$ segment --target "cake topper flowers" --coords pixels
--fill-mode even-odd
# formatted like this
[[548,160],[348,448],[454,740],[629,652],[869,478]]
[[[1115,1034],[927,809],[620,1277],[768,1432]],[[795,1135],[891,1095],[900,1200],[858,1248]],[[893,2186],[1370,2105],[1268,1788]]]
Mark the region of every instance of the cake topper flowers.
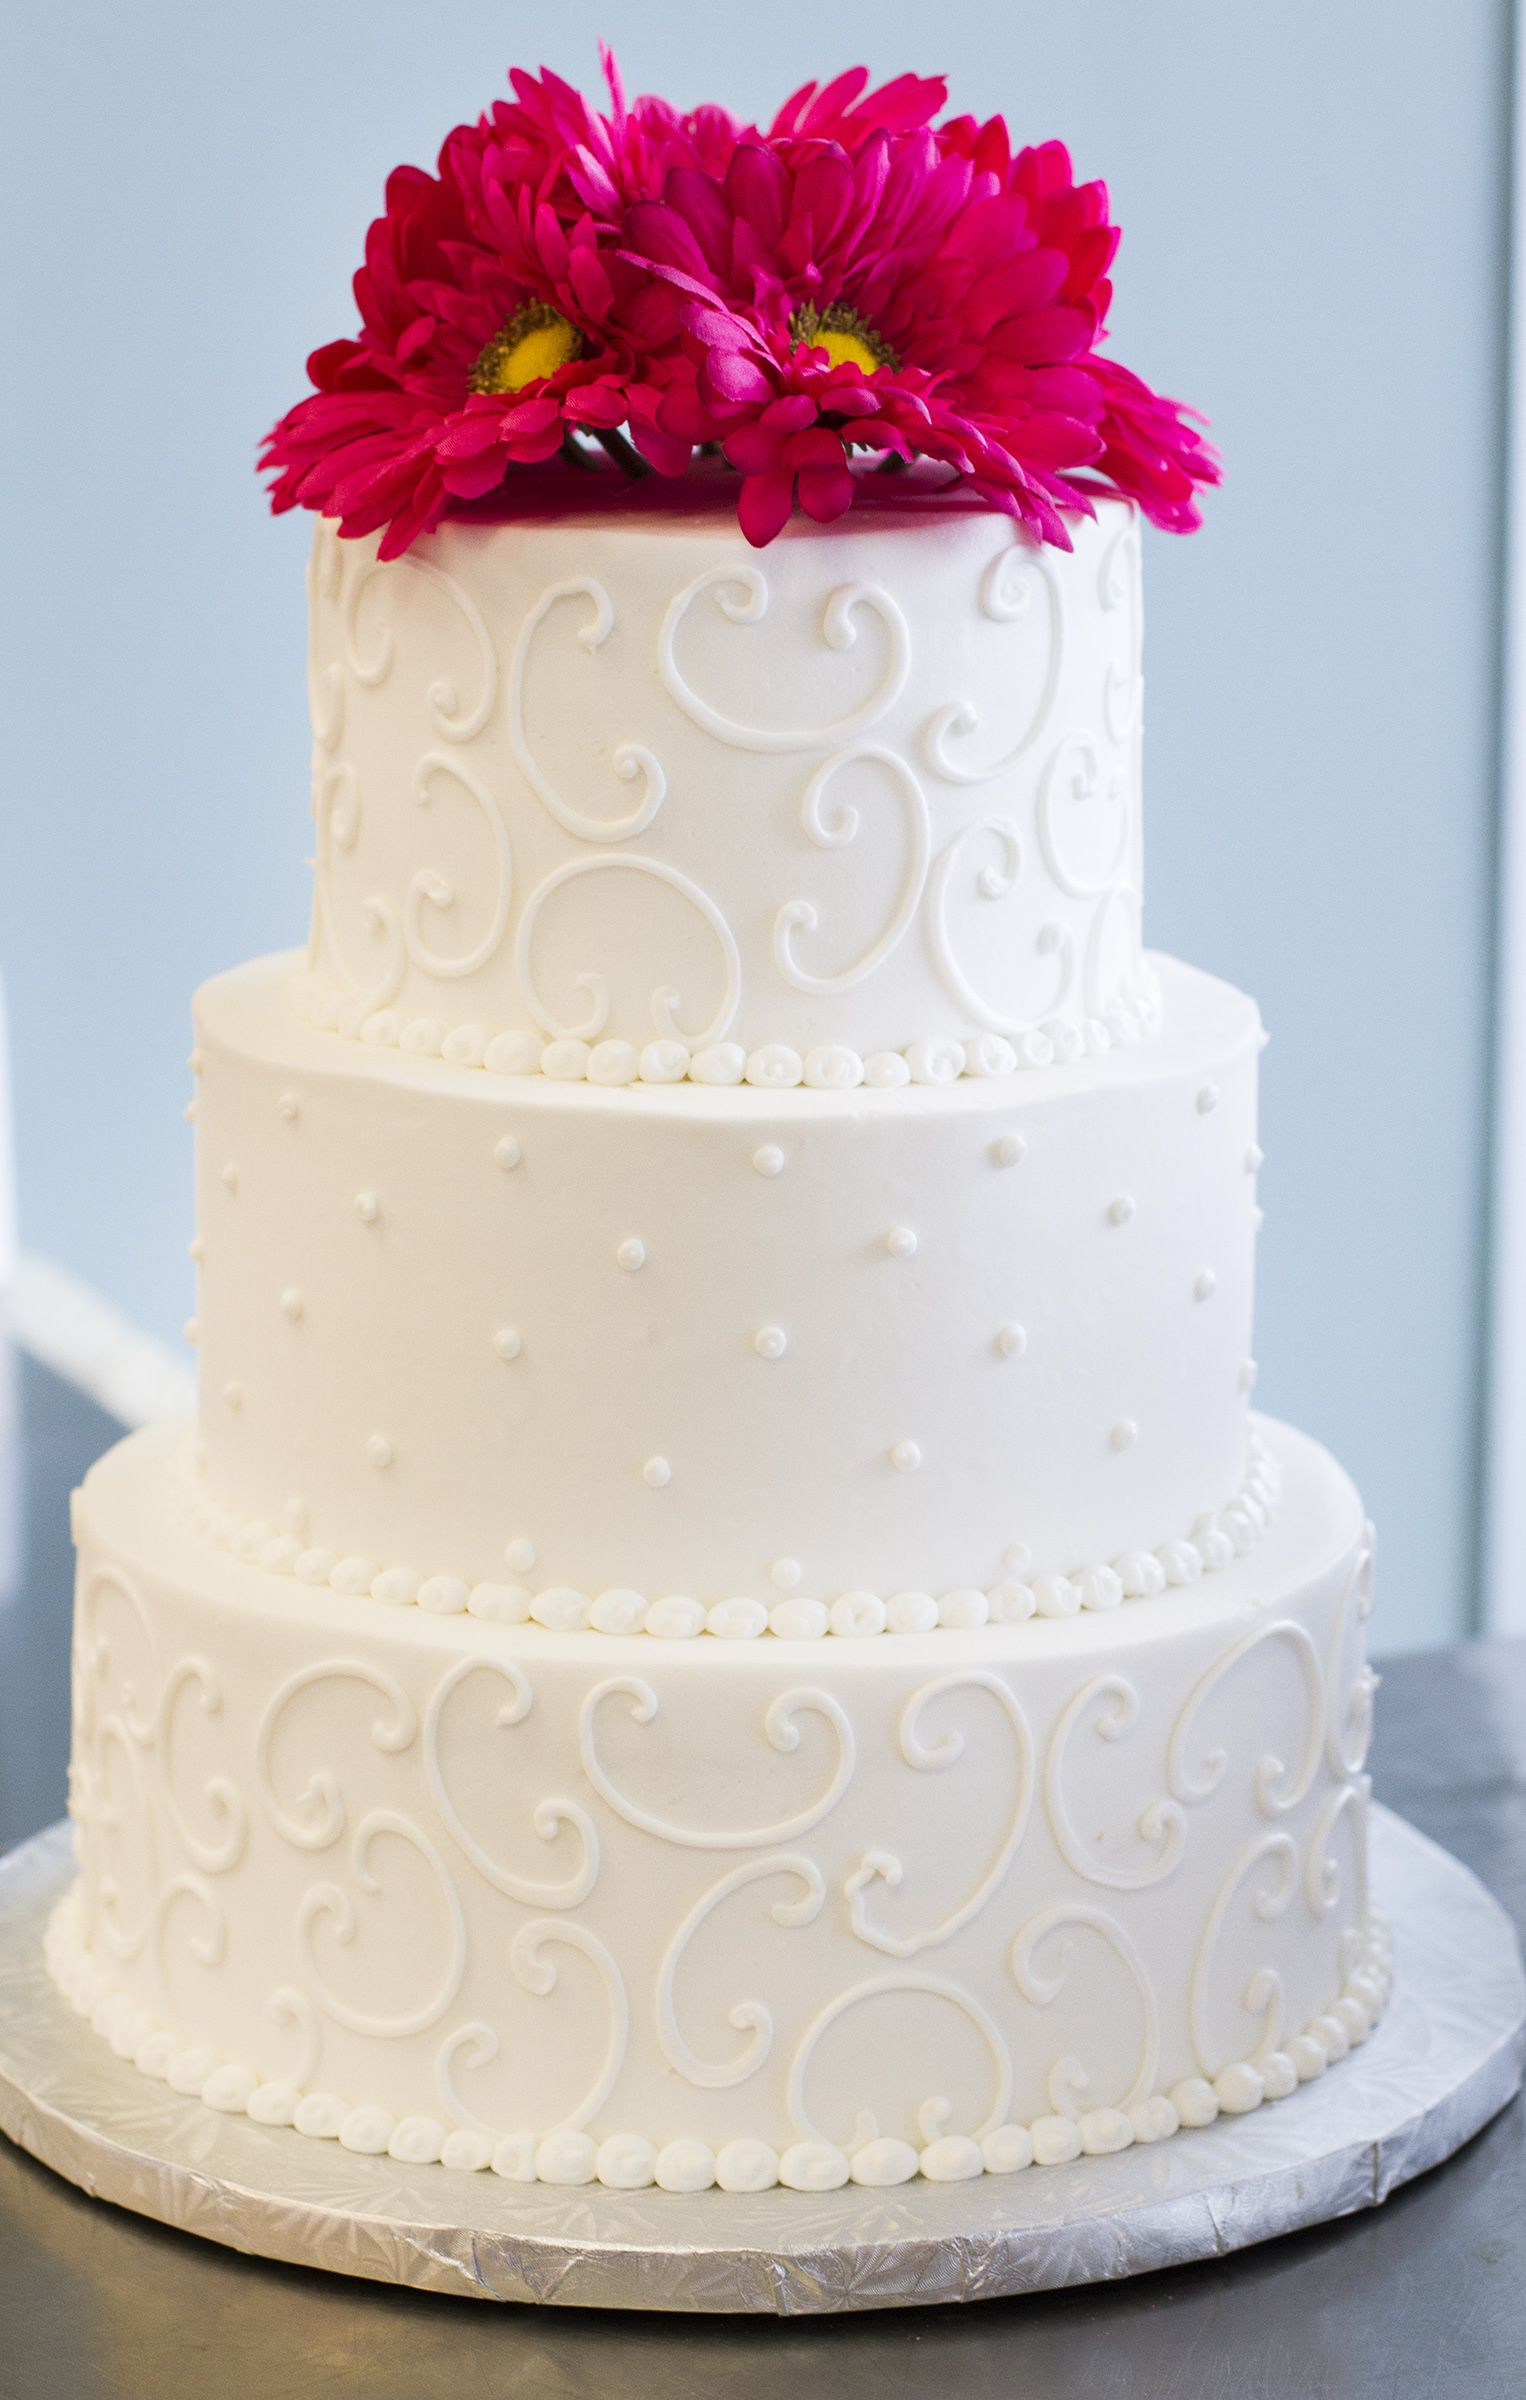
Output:
[[1102,182],[1077,184],[1061,143],[1014,150],[1003,119],[936,118],[947,96],[942,79],[902,76],[871,92],[864,68],[795,92],[764,131],[707,106],[686,115],[650,97],[628,103],[607,50],[608,109],[600,113],[557,76],[512,71],[513,98],[447,135],[435,175],[403,166],[391,176],[354,285],[361,332],[317,350],[307,363],[313,388],[265,437],[273,507],[319,509],[348,537],[380,532],[382,557],[396,556],[453,510],[487,498],[512,515],[523,468],[559,460],[569,474],[598,462],[677,478],[710,452],[734,475],[741,528],[756,546],[774,539],[797,507],[821,523],[840,517],[863,490],[865,470],[924,462],[1052,544],[1070,546],[1063,516],[1108,489],[1133,497],[1153,522],[1183,532],[1199,523],[1198,494],[1220,471],[1191,411],[1160,396],[1103,351],[1117,232]]

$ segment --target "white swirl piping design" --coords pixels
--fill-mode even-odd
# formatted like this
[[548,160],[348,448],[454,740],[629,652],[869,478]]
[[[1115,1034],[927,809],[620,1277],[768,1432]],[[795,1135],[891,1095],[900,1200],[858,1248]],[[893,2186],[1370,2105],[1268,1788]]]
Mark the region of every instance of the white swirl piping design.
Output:
[[1117,1864],[1077,1831],[1066,1805],[1064,1785],[1071,1739],[1077,1727],[1090,1718],[1093,1735],[1111,1744],[1132,1733],[1140,1712],[1138,1689],[1122,1675],[1108,1672],[1091,1679],[1068,1703],[1051,1738],[1045,1769],[1045,1800],[1051,1832],[1066,1863],[1087,1881],[1118,1890],[1141,1890],[1166,1880],[1180,1863],[1185,1846],[1185,1814],[1178,1802],[1165,1792],[1150,1799],[1138,1813],[1133,1829],[1150,1856],[1140,1864]]
[[469,709],[463,708],[459,694],[447,679],[440,677],[429,688],[427,699],[437,730],[448,739],[462,744],[475,738],[487,725],[497,699],[497,657],[490,631],[475,601],[453,576],[412,552],[399,561],[414,576],[424,579],[432,589],[442,592],[462,616],[472,640],[481,672],[481,686],[476,700]]
[[795,930],[816,931],[820,916],[814,903],[802,897],[784,902],[775,918],[773,944],[775,963],[787,983],[816,996],[844,990],[864,980],[892,954],[910,925],[924,890],[931,851],[931,824],[926,800],[914,775],[897,753],[878,744],[862,742],[833,754],[810,778],[802,798],[801,820],[808,837],[821,848],[840,848],[854,841],[860,827],[859,810],[846,804],[829,816],[822,808],[823,797],[832,778],[849,766],[869,761],[883,768],[901,790],[907,817],[909,853],[902,887],[888,923],[856,962],[832,975],[808,971],[793,954]]
[[526,616],[514,653],[509,676],[509,731],[515,758],[530,787],[562,830],[586,842],[621,842],[648,828],[663,804],[667,789],[665,773],[654,754],[639,743],[623,742],[611,753],[615,772],[624,783],[641,780],[642,790],[636,806],[623,818],[600,817],[575,808],[558,793],[535,759],[524,721],[524,683],[531,647],[538,629],[555,606],[564,600],[582,598],[592,602],[593,614],[577,631],[579,645],[591,655],[604,645],[614,628],[614,610],[606,589],[594,579],[579,576],[550,586]]
[[[217,2058],[132,2002],[91,1955],[82,1937],[80,1893],[75,1886],[62,1898],[46,1930],[45,1953],[50,1971],[67,2000],[104,2040],[151,2078],[174,2080],[176,2090],[216,2094],[217,2105],[227,2111],[230,2091],[258,2122],[291,2124],[293,2087],[283,2087],[289,2108],[266,2111],[251,2071]],[[531,2134],[504,2139],[461,2097],[453,2074],[456,2060],[480,2068],[499,2054],[498,2036],[480,2020],[463,2025],[441,2043],[436,2062],[437,2081],[452,2119],[476,2136],[471,2152],[457,2152],[448,2163],[527,2179],[598,2182],[606,2146],[587,2142],[581,2155],[571,2149],[571,2174],[553,2175],[555,2148]],[[1392,1984],[1390,1943],[1384,1922],[1377,1915],[1353,1948],[1349,1976],[1340,1996],[1308,2023],[1298,2041],[1313,2062],[1336,2060],[1378,2020]],[[334,2100],[327,2110],[296,2120],[295,2131],[315,2139],[337,2134],[343,2146],[380,2149],[422,2164],[417,2150],[396,2142],[401,2120],[374,2106]],[[1131,2141],[1187,2131],[1169,2095],[1160,2092],[1136,2107],[1137,2124],[1120,2112],[1096,2112],[1114,2121],[1101,2130],[1084,2114],[1074,2130],[1080,2152],[1115,2150]],[[874,2153],[875,2183],[900,2183],[921,2171],[937,2178],[944,2171],[937,2149],[878,2143],[871,2122],[854,2128]],[[974,2150],[974,2170],[1004,2174],[1033,2160],[1035,2145],[1026,2125],[997,2123]],[[633,2134],[615,2137],[608,2149],[644,2162],[644,2172],[622,2172],[617,2189],[652,2182],[665,2141]],[[719,2180],[721,2153],[702,2142],[687,2142],[683,2189],[702,2190]],[[747,2188],[764,2188],[792,2173],[790,2161],[739,2131],[755,2171]],[[816,2137],[816,2157],[803,2163],[826,2171],[820,2181],[793,2173],[795,2189],[825,2188],[858,2163]],[[843,2004],[879,1992],[912,1989],[947,1997],[946,1988],[927,1979],[886,1979],[844,1996]],[[612,1983],[611,2053],[626,2042],[622,1993]],[[521,1929],[540,1943],[570,1930],[559,1922]],[[944,2107],[935,2101],[920,2111],[928,2131],[942,2129]],[[1256,2104],[1260,2078],[1235,2094],[1237,2108]],[[538,1964],[539,1990],[552,1972],[543,1958]],[[438,2157],[446,2132],[440,2125],[431,2155]],[[1216,2080],[1225,2084],[1242,2073],[1237,2065]],[[537,1969],[522,1951],[518,1967]],[[807,2040],[826,2029],[819,2018]]]
[[445,1906],[450,1932],[444,1975],[434,1995],[411,2009],[401,2009],[389,2015],[361,2009],[334,1991],[325,1978],[312,1941],[316,1922],[330,1921],[333,1941],[347,1947],[354,1944],[360,1927],[349,1892],[333,1881],[311,1886],[298,1907],[297,1934],[312,1979],[316,2001],[324,2013],[350,2031],[375,2039],[392,2039],[424,2031],[449,2009],[460,1989],[466,1966],[467,1935],[459,1894],[438,1849],[416,1825],[394,1810],[373,1808],[357,1824],[353,1846],[353,1877],[362,1894],[380,1899],[384,1885],[371,1860],[375,1844],[384,1835],[403,1842],[421,1857],[433,1876]]
[[741,962],[734,936],[713,901],[689,877],[660,861],[633,854],[611,852],[572,860],[545,877],[526,901],[517,930],[515,953],[518,981],[528,1010],[558,1040],[588,1041],[601,1033],[609,1019],[610,993],[607,980],[598,970],[581,970],[573,980],[591,999],[588,1018],[572,1024],[559,1020],[540,995],[533,973],[532,948],[539,913],[552,893],[592,875],[624,872],[650,878],[674,891],[697,910],[716,937],[724,968],[724,989],[714,1016],[704,1028],[690,1033],[678,1025],[674,1013],[682,997],[672,986],[660,985],[651,997],[652,1022],[658,1034],[698,1049],[719,1042],[733,1018],[741,997]]
[[819,1824],[836,1804],[851,1778],[856,1751],[852,1725],[838,1702],[825,1691],[801,1688],[778,1694],[768,1703],[762,1729],[771,1748],[786,1756],[800,1748],[799,1716],[818,1715],[833,1729],[837,1748],[837,1763],[825,1791],[795,1815],[762,1827],[731,1829],[680,1826],[647,1810],[614,1784],[597,1752],[596,1723],[601,1706],[608,1698],[625,1697],[630,1718],[638,1725],[648,1725],[658,1714],[658,1699],[650,1684],[633,1675],[608,1678],[588,1692],[579,1714],[579,1745],[584,1772],[602,1798],[625,1822],[686,1849],[738,1851],[794,1841]]
[[532,1921],[518,1930],[511,1945],[510,1962],[514,1974],[527,1991],[547,1997],[557,1988],[558,1971],[544,1954],[557,1945],[577,1952],[592,1964],[602,1981],[608,2005],[609,2031],[604,2059],[594,2081],[573,2110],[556,2120],[556,2130],[580,2128],[603,2107],[623,2065],[628,2040],[629,2012],[623,1981],[618,1967],[603,1942],[579,1925],[554,1919]]
[[951,839],[938,858],[929,890],[928,941],[935,963],[950,991],[976,1022],[1001,1035],[1044,1036],[1045,1027],[1063,1019],[1075,972],[1075,942],[1070,929],[1053,920],[1038,928],[1033,947],[1041,960],[1057,955],[1058,967],[1054,989],[1042,1007],[1021,1018],[992,1004],[974,988],[957,957],[947,923],[947,905],[952,876],[970,839],[983,836],[994,840],[1002,852],[1002,863],[989,862],[976,876],[976,894],[987,902],[1009,899],[1020,883],[1023,859],[1021,838],[1015,826],[1003,818],[968,824]]
[[961,785],[976,785],[1004,775],[1043,738],[1055,705],[1064,658],[1065,638],[1064,612],[1059,584],[1049,562],[1021,539],[990,562],[978,585],[977,605],[988,621],[1015,625],[1031,613],[1034,593],[1043,590],[1047,612],[1044,666],[1040,690],[1031,715],[1010,747],[992,761],[974,761],[949,748],[952,739],[973,737],[981,728],[980,713],[970,701],[959,698],[938,710],[923,729],[923,749],[928,765],[944,780]]
[[[1117,1919],[1101,1909],[1080,1901],[1063,1901],[1029,1919],[1013,1940],[1010,1957],[1013,1977],[1023,1997],[1033,2005],[1048,2008],[1060,1997],[1070,1973],[1072,1944],[1062,1939],[1057,1966],[1047,1973],[1037,1963],[1036,1952],[1066,1928],[1088,1928],[1112,1949],[1130,1975],[1141,2005],[1141,2039],[1135,2074],[1116,2106],[1124,2112],[1134,2108],[1154,2091],[1159,2055],[1159,2014],[1153,1990],[1135,1945]],[[1069,2053],[1055,2063],[1048,2080],[1048,2097],[1056,2114],[1080,2117],[1092,2082],[1081,2060]]]
[[[1126,865],[1131,835],[1131,817],[1126,788],[1119,777],[1105,781],[1095,744],[1087,734],[1074,732],[1061,743],[1047,763],[1040,781],[1036,821],[1040,850],[1053,881],[1069,898],[1090,899],[1113,892]],[[1098,803],[1117,812],[1114,845],[1101,869],[1085,866],[1067,853],[1058,811],[1063,802],[1074,810],[1089,808]]]
[[1307,1721],[1302,1758],[1290,1777],[1286,1763],[1270,1751],[1258,1760],[1254,1774],[1254,1789],[1260,1814],[1273,1819],[1295,1808],[1308,1792],[1318,1768],[1325,1723],[1325,1692],[1318,1654],[1305,1628],[1290,1619],[1250,1630],[1205,1672],[1183,1705],[1169,1741],[1167,1770],[1170,1787],[1176,1798],[1194,1805],[1210,1797],[1222,1781],[1228,1761],[1222,1747],[1209,1751],[1197,1773],[1187,1763],[1188,1747],[1200,1712],[1211,1695],[1240,1663],[1274,1643],[1286,1646],[1301,1672],[1307,1705]]
[[213,1775],[206,1782],[203,1795],[210,1813],[224,1828],[219,1839],[209,1840],[197,1834],[187,1820],[176,1795],[172,1758],[172,1729],[178,1696],[187,1686],[195,1689],[207,1718],[217,1717],[222,1707],[222,1689],[214,1667],[205,1658],[189,1657],[178,1663],[162,1686],[157,1716],[157,1737],[166,1807],[179,1838],[198,1868],[209,1874],[225,1873],[236,1866],[243,1854],[248,1838],[248,1808],[229,1776]]
[[493,857],[493,896],[488,925],[477,942],[458,954],[443,953],[429,943],[421,923],[425,905],[441,912],[454,908],[457,896],[455,887],[441,871],[426,867],[419,869],[410,882],[404,906],[404,939],[410,957],[427,972],[447,980],[475,973],[495,954],[503,941],[508,919],[512,886],[512,866],[508,834],[497,806],[476,776],[462,763],[440,753],[427,753],[420,759],[415,774],[414,799],[421,806],[431,806],[438,778],[453,780],[476,806],[488,831]]
[[923,1740],[919,1727],[925,1711],[957,1692],[984,1692],[996,1704],[1012,1734],[1015,1765],[1013,1799],[1003,1834],[985,1872],[965,1900],[931,1928],[900,1936],[868,1922],[865,1898],[877,1881],[894,1890],[903,1881],[903,1869],[896,1855],[881,1849],[867,1851],[842,1883],[850,1927],[858,1940],[893,1957],[907,1958],[945,1942],[977,1916],[998,1889],[1017,1850],[1027,1823],[1034,1785],[1033,1739],[1025,1716],[1008,1683],[988,1670],[954,1671],[923,1686],[906,1701],[899,1724],[899,1747],[908,1765],[920,1772],[942,1772],[957,1764],[964,1751],[964,1737],[953,1728],[930,1743]]
[[493,1721],[496,1728],[511,1729],[524,1721],[533,1706],[533,1692],[527,1677],[510,1660],[499,1658],[468,1658],[446,1673],[433,1692],[426,1711],[423,1732],[423,1757],[428,1782],[440,1814],[452,1837],[482,1875],[501,1893],[523,1905],[560,1910],[578,1906],[589,1896],[597,1882],[600,1858],[597,1834],[586,1810],[570,1799],[547,1796],[536,1802],[531,1819],[538,1838],[553,1844],[565,1829],[574,1832],[581,1846],[580,1864],[561,1884],[544,1883],[513,1873],[483,1847],[461,1818],[448,1787],[439,1749],[441,1720],[447,1701],[476,1675],[497,1676],[509,1686],[509,1698],[498,1708]]
[[[1207,2029],[1207,2001],[1224,1921],[1237,1894],[1253,1881],[1259,1869],[1270,1869],[1250,1895],[1253,1914],[1263,1923],[1273,1922],[1286,1911],[1297,1885],[1297,1849],[1286,1832],[1273,1832],[1255,1839],[1230,1869],[1215,1897],[1195,1956],[1190,1985],[1189,2012],[1194,2049],[1203,2075],[1211,2081],[1237,2053],[1232,2049],[1223,2054],[1212,2044]],[[1256,2066],[1278,2045],[1282,2028],[1284,1993],[1281,1975],[1269,1965],[1255,1968],[1240,1999],[1245,2014],[1261,2019],[1260,2035],[1249,2062]]]
[[298,1847],[315,1850],[329,1847],[339,1840],[346,1822],[346,1812],[337,1777],[329,1768],[316,1767],[292,1809],[285,1807],[274,1785],[271,1754],[277,1728],[287,1707],[299,1693],[333,1682],[351,1682],[370,1687],[382,1697],[389,1714],[374,1719],[370,1737],[379,1751],[397,1753],[409,1748],[417,1732],[417,1719],[411,1702],[396,1679],[382,1669],[335,1657],[293,1672],[272,1696],[261,1717],[255,1740],[255,1777],[267,1813],[285,1839]]
[[727,746],[741,751],[788,754],[845,743],[874,726],[898,698],[910,667],[910,637],[904,614],[892,596],[880,586],[853,582],[830,591],[823,606],[822,637],[828,648],[841,653],[853,649],[858,641],[858,611],[867,610],[879,618],[888,640],[889,656],[884,676],[860,707],[827,724],[813,727],[772,727],[746,724],[713,707],[692,689],[677,663],[678,628],[700,594],[710,591],[721,614],[733,625],[752,626],[764,620],[769,604],[768,584],[760,569],[753,565],[727,566],[706,571],[677,594],[666,611],[658,641],[658,668],[665,689],[690,721]]
[[[991,2105],[974,2133],[977,2140],[1005,2121],[1011,2097],[1011,2064],[1002,2036],[988,2012],[968,1993],[947,1980],[923,1973],[890,1975],[862,1982],[839,1994],[820,2011],[803,2036],[791,2062],[786,2089],[786,2104],[790,2121],[802,2139],[826,2140],[807,2112],[806,2087],[810,2066],[824,2036],[845,2014],[867,2002],[889,1996],[914,1994],[946,2002],[967,2020],[983,2042],[992,2066]],[[855,2147],[877,2140],[877,2128],[872,2115],[860,2116],[852,2139]]]
[[773,1901],[768,1914],[782,1927],[796,1927],[812,1922],[819,1914],[825,1895],[825,1882],[814,1862],[800,1854],[781,1854],[773,1857],[747,1861],[729,1872],[695,1903],[668,1944],[658,1971],[655,2002],[656,2034],[665,2059],[693,2086],[712,2089],[727,2088],[743,2082],[763,2065],[771,2047],[774,2017],[764,2002],[743,1997],[727,2011],[729,2025],[748,2037],[735,2059],[721,2063],[701,2059],[684,2038],[678,2026],[674,1997],[675,1978],[693,1937],[719,1906],[739,1890],[762,1880],[789,1876],[801,1886],[799,1897]]

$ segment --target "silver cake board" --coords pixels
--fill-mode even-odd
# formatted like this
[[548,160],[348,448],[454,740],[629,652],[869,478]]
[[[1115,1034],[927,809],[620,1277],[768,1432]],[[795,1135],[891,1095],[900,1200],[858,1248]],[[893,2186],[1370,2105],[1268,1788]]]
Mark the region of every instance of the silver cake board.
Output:
[[1373,1879],[1395,1935],[1395,1994],[1378,2030],[1335,2069],[1276,2105],[1122,2154],[947,2186],[916,2181],[891,2191],[679,2195],[519,2185],[433,2166],[413,2169],[212,2111],[147,2079],[72,2012],[42,1963],[43,1926],[72,1869],[67,1827],[57,1825],[0,1861],[0,2132],[94,2196],[243,2252],[349,2275],[479,2299],[670,2311],[811,2314],[1011,2296],[1176,2266],[1371,2207],[1463,2146],[1520,2088],[1526,2035],[1526,1979],[1511,1922],[1466,1868],[1397,1817],[1373,1810]]

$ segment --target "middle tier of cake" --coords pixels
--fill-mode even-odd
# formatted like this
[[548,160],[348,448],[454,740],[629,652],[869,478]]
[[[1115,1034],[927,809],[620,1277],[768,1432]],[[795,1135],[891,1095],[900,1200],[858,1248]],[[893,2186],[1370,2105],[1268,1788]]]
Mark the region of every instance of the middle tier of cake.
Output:
[[504,1077],[346,1042],[299,1020],[286,1001],[296,961],[274,958],[219,977],[198,998],[202,1422],[192,1507],[225,1544],[300,1575],[454,1607],[483,1585],[503,1612],[629,1628],[667,1599],[673,1628],[747,1631],[824,1606],[867,1630],[896,1595],[913,1624],[938,1600],[1012,1592],[1011,1614],[1159,1588],[1247,1547],[1266,1511],[1249,1438],[1259,1022],[1252,1002],[1200,973],[1161,959],[1165,1028],[1156,1042],[1032,1076],[885,1091],[563,1085],[542,1077]]

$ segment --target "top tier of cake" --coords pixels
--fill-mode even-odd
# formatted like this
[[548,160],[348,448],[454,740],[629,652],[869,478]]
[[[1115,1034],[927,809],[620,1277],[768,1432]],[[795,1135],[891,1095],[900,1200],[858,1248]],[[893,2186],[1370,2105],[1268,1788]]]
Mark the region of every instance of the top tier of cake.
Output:
[[317,874],[306,1005],[320,1023],[458,1062],[602,1081],[889,1083],[1035,1066],[1135,1041],[1154,1027],[1158,998],[1139,946],[1139,527],[1123,502],[1072,520],[1073,553],[1040,548],[989,510],[897,498],[824,532],[799,519],[765,554],[749,552],[725,503],[638,486],[624,499],[593,477],[570,540],[566,512],[513,526],[458,519],[394,564],[320,526],[311,577]]

